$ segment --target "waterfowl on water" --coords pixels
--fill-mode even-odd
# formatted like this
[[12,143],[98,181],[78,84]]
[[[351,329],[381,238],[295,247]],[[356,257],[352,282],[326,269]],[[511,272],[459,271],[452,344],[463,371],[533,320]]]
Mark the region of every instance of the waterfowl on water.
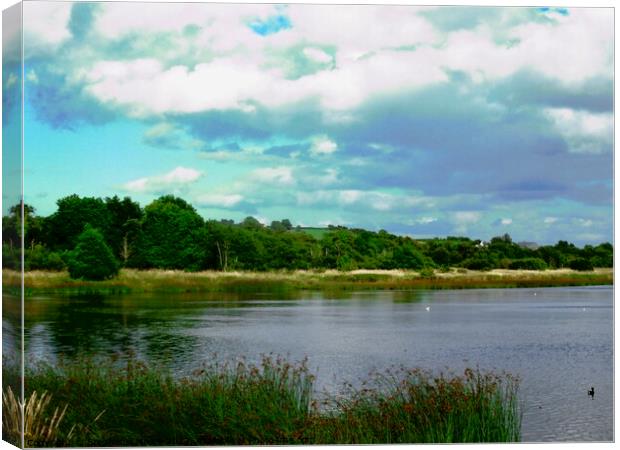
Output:
[[591,387],[590,391],[589,389],[588,391],[588,395],[594,397],[594,387]]
[[430,306],[428,306],[424,309],[426,309],[426,311],[430,311]]

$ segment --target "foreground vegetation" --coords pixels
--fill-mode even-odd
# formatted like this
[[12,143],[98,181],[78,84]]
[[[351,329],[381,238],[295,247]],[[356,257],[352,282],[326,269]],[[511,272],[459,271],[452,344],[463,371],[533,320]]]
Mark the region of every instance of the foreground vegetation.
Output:
[[[279,358],[265,357],[259,366],[241,362],[231,365],[212,363],[179,380],[166,371],[148,367],[130,358],[122,361],[106,361],[84,360],[55,366],[40,364],[26,370],[26,395],[37,415],[25,418],[31,425],[25,438],[26,447],[47,446],[78,446],[83,447],[132,446],[323,444],[475,442],[518,442],[520,435],[520,413],[517,401],[518,380],[505,373],[500,375],[468,369],[461,375],[435,375],[423,371],[401,369],[372,376],[360,389],[350,388],[344,399],[326,395],[320,400],[314,396],[312,377],[305,362],[293,365]],[[9,385],[17,385],[17,368],[7,365],[3,377],[4,407],[3,434],[5,439],[17,443],[18,437],[10,424],[19,423],[19,408],[11,408]]]
[[[143,208],[128,197],[95,198],[72,195],[57,201],[58,210],[47,217],[37,216],[32,206],[24,205],[24,270],[68,271],[73,278],[95,280],[113,278],[121,268],[179,270],[193,272],[209,270],[216,271],[331,270],[349,271],[361,269],[380,270],[446,270],[452,266],[472,270],[510,269],[521,270],[539,270],[568,268],[583,271],[613,267],[613,246],[607,243],[579,248],[566,241],[539,247],[532,243],[514,243],[509,235],[498,236],[486,242],[465,237],[451,237],[422,240],[391,234],[383,230],[377,232],[340,226],[321,229],[296,227],[287,219],[274,221],[267,227],[251,216],[238,223],[228,220],[204,220],[188,202],[173,196],[162,196]],[[21,252],[22,206],[17,204],[3,220],[3,268],[20,270]]]
[[[224,273],[215,271],[198,272],[122,269],[116,278],[102,281],[73,280],[67,272],[51,272],[31,271],[24,274],[25,295],[37,293],[76,294],[101,294],[155,292],[265,292],[275,292],[299,290],[314,290],[329,291],[383,289],[450,289],[538,287],[602,285],[613,284],[613,269],[600,269],[590,272],[582,272],[565,269],[549,271],[497,270],[485,272],[456,269],[445,271],[354,271],[350,272],[328,271],[233,272]],[[3,286],[8,293],[12,288],[19,291],[21,283],[21,273],[10,270],[3,270]]]

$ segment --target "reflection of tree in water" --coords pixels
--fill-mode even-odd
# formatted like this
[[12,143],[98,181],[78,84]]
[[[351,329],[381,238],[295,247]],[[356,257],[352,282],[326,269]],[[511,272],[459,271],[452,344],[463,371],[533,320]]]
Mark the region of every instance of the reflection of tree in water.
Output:
[[354,299],[358,301],[384,299],[395,303],[419,301],[419,294],[415,292],[380,292],[375,291],[357,292],[347,291],[327,292],[291,290],[285,293],[254,293],[242,292],[177,294],[171,295],[153,294],[106,296],[42,297],[26,299],[26,352],[30,358],[29,363],[42,358],[56,363],[58,355],[70,360],[80,357],[97,356],[109,356],[120,357],[121,361],[130,355],[153,365],[159,365],[182,371],[200,363],[212,353],[232,353],[226,356],[236,357],[235,353],[244,351],[243,345],[236,340],[223,344],[222,340],[230,339],[216,332],[214,336],[208,327],[214,326],[218,329],[233,325],[247,315],[247,309],[257,310],[249,313],[261,320],[272,314],[273,308],[288,308],[300,301],[336,301]]
[[[21,365],[22,354],[19,350],[21,345],[21,304],[20,297],[3,293],[2,300],[2,349],[3,365],[10,364]],[[17,386],[17,383],[12,386]]]
[[[144,304],[138,304],[92,296],[87,299],[83,298],[68,298],[63,301],[52,302],[38,314],[26,314],[26,349],[29,354],[40,353],[28,345],[41,346],[39,341],[33,342],[34,338],[45,334],[45,342],[49,352],[71,359],[84,356],[133,355],[149,363],[175,365],[175,361],[191,359],[191,353],[196,343],[196,337],[178,332],[184,328],[193,326],[192,321],[182,320],[181,316],[186,315],[187,311],[182,308],[168,308],[160,312],[157,308],[143,309]],[[54,359],[52,354],[45,359]]]
[[424,296],[422,291],[416,290],[404,290],[400,291],[394,291],[392,295],[392,299],[393,303],[417,303],[421,301]]

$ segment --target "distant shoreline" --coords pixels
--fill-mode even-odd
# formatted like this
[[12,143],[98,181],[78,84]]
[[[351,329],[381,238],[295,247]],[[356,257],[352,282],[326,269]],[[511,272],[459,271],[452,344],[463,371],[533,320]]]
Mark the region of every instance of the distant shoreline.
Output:
[[[50,272],[36,271],[26,272],[24,281],[26,295],[37,293],[77,294],[100,293],[181,292],[207,292],[293,290],[362,290],[503,288],[544,287],[599,285],[613,285],[613,269],[608,268],[585,272],[563,269],[539,271],[497,269],[489,271],[474,271],[454,268],[446,272],[435,271],[431,273],[399,270],[361,270],[342,272],[333,270],[317,271],[219,272],[215,271],[189,272],[166,270],[145,270],[123,269],[116,278],[97,282],[71,279],[67,272]],[[5,291],[17,293],[20,285],[19,272],[3,269],[3,287]]]

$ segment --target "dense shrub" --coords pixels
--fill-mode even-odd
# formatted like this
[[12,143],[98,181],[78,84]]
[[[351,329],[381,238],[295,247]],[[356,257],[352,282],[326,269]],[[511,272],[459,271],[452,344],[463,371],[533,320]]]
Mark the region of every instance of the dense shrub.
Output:
[[54,252],[50,251],[41,244],[37,244],[31,249],[26,250],[25,257],[25,270],[39,270],[60,271],[65,268],[65,264],[61,256],[58,252]]
[[591,271],[595,268],[594,267],[592,263],[589,259],[583,258],[575,258],[569,263],[569,267],[574,270],[583,271]]
[[602,268],[613,267],[613,255],[611,252],[610,254],[593,256],[590,260],[592,263],[594,267],[600,267]]
[[2,248],[2,268],[7,269],[20,270],[21,266],[20,248],[16,247],[3,243]]
[[483,271],[490,270],[496,267],[496,265],[493,260],[487,258],[477,257],[469,258],[463,261],[461,265],[466,268],[470,270],[479,270]]
[[537,258],[524,258],[522,259],[518,259],[510,262],[508,268],[512,270],[544,270],[548,267],[544,260]]
[[70,255],[68,265],[69,275],[73,278],[79,278],[89,280],[102,280],[111,278],[118,273],[119,267],[117,262],[111,250],[104,240],[103,235],[97,230],[86,224],[84,231],[79,235],[75,249]]

